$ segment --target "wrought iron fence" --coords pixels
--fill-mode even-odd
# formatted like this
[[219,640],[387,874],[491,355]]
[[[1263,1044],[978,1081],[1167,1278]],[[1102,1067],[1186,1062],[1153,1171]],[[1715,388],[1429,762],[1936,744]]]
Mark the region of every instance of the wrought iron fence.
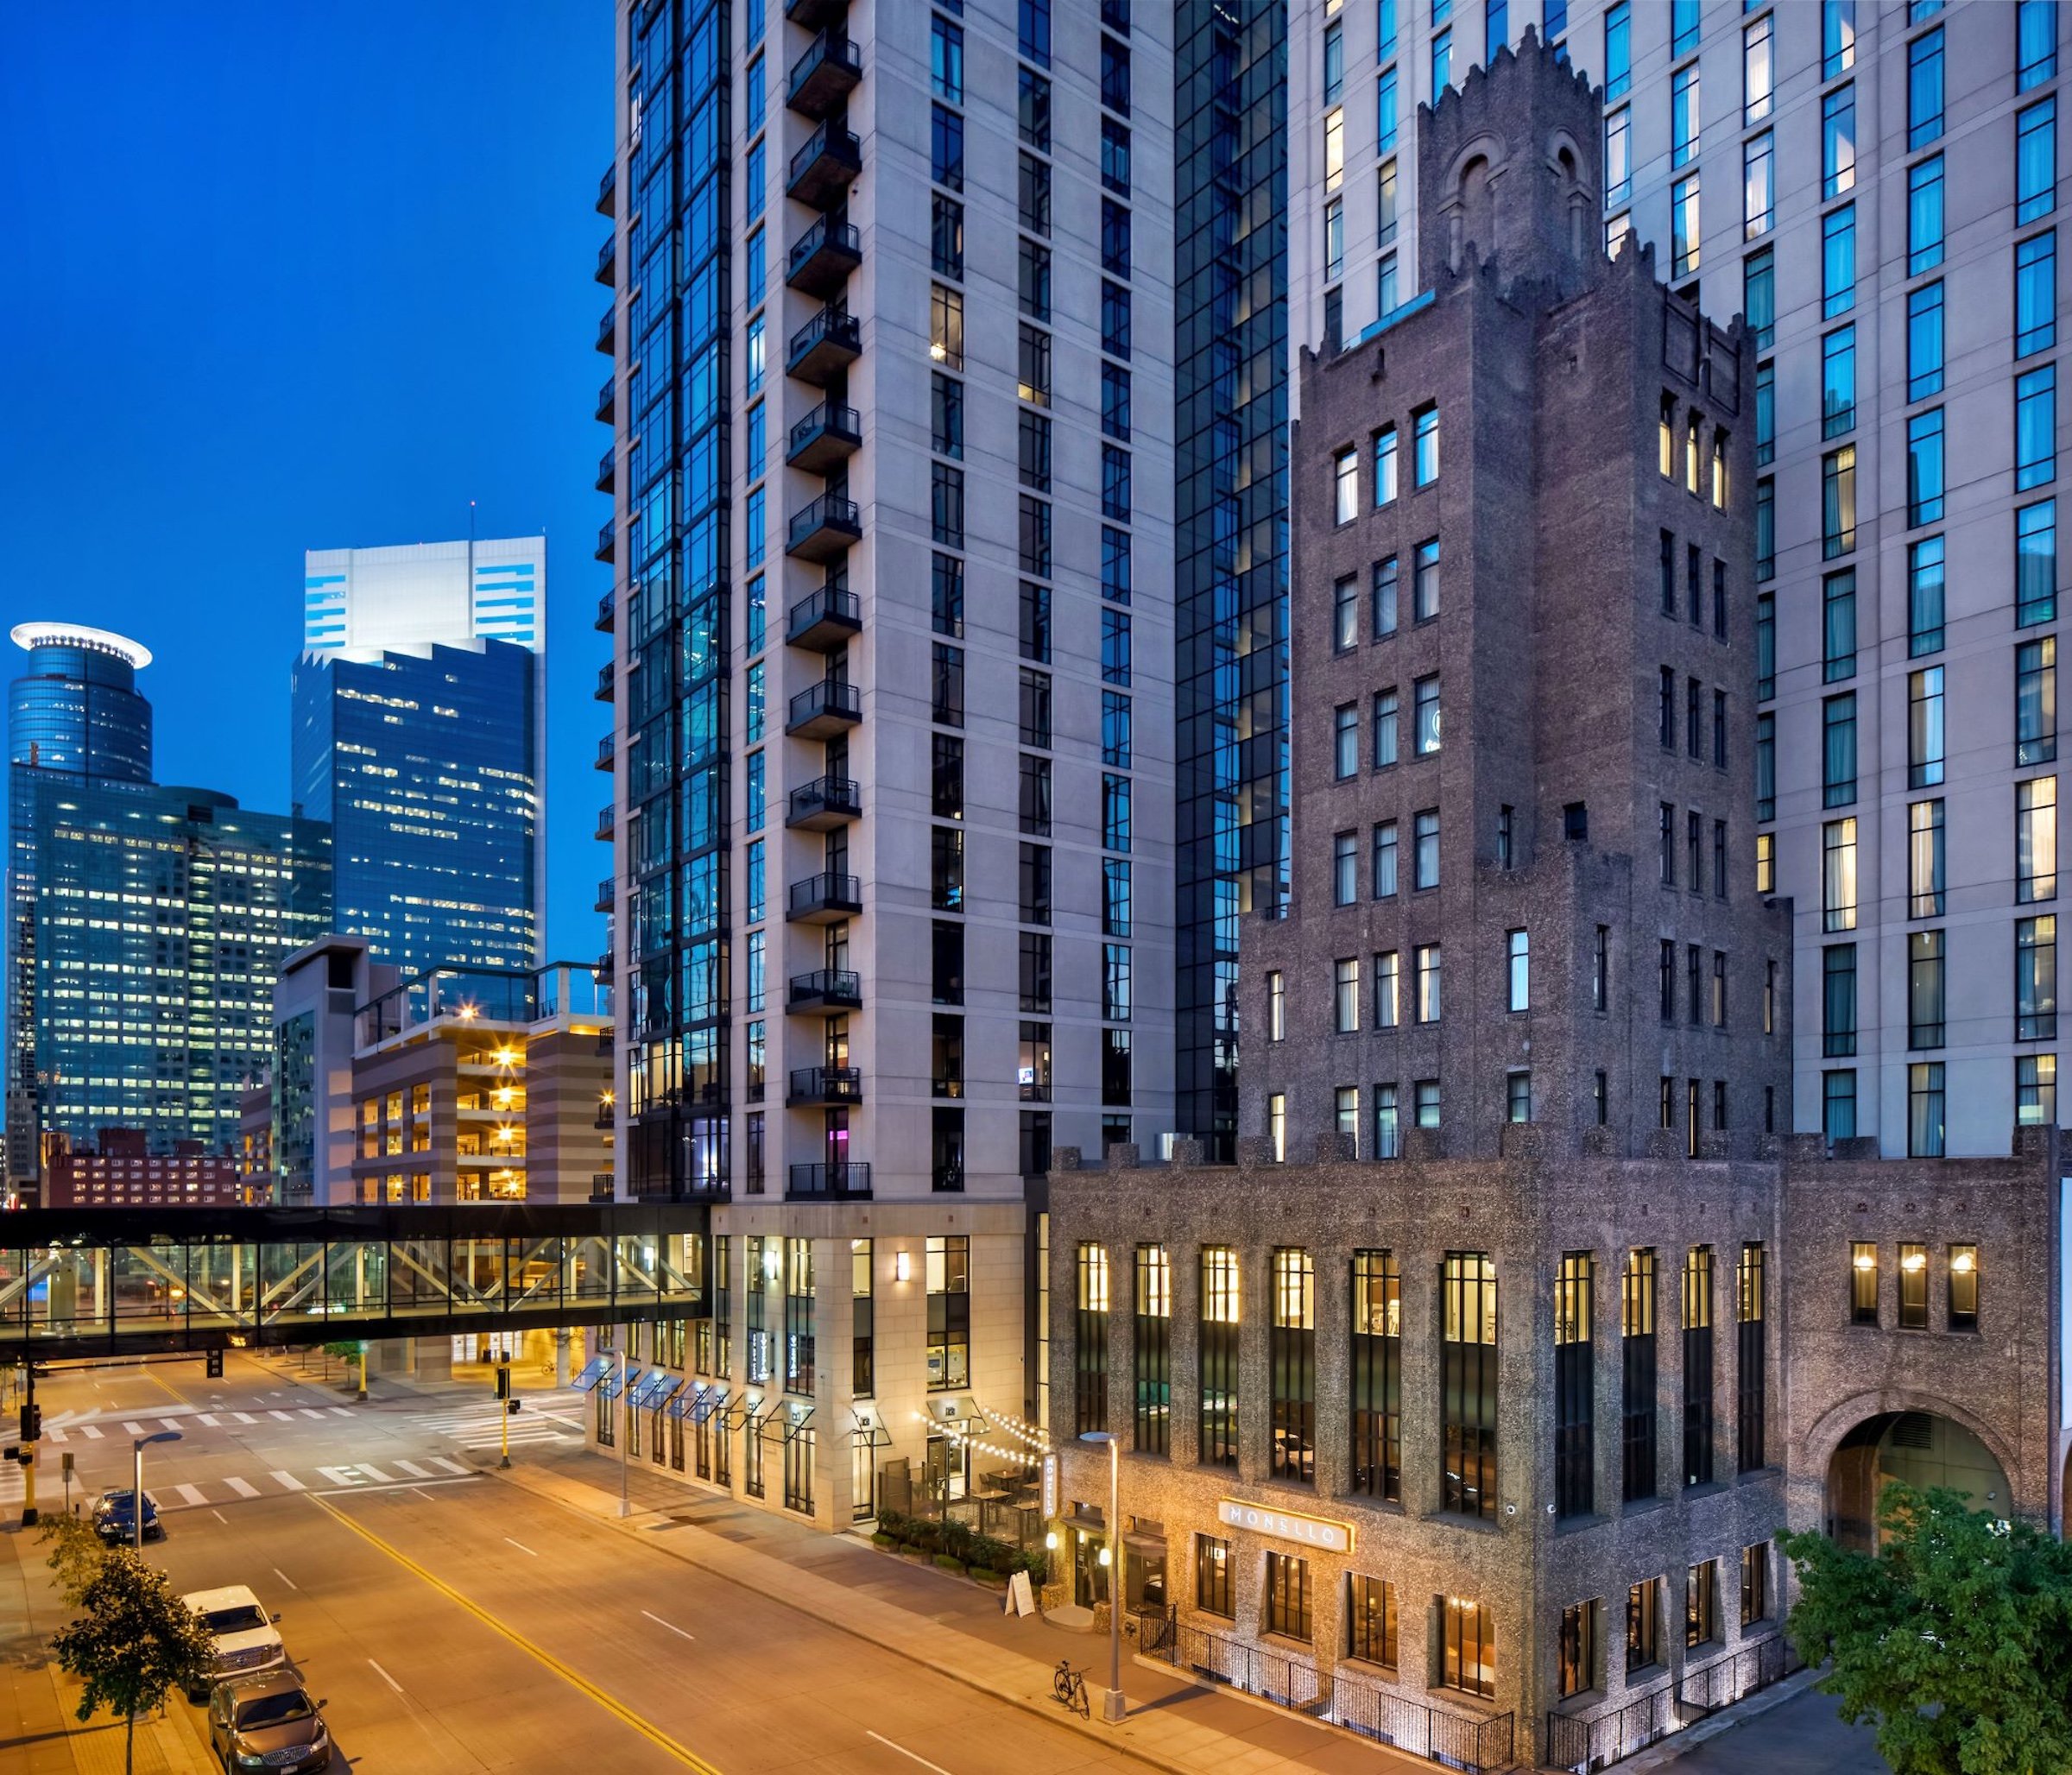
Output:
[[1516,1757],[1514,1716],[1509,1712],[1486,1717],[1459,1714],[1361,1682],[1334,1677],[1330,1715],[1340,1726],[1440,1764],[1483,1775],[1512,1767]]
[[1312,1714],[1319,1710],[1321,1691],[1314,1665],[1270,1649],[1255,1646],[1184,1623],[1172,1622],[1157,1647],[1147,1644],[1141,1648],[1179,1668],[1298,1712]]
[[1548,1767],[1589,1775],[1658,1742],[1683,1727],[1757,1692],[1804,1667],[1786,1637],[1774,1633],[1703,1664],[1688,1669],[1680,1679],[1670,1680],[1609,1712],[1586,1718],[1551,1713],[1546,1716],[1545,1763]]
[[1677,1685],[1676,1698],[1680,1710],[1689,1718],[1715,1711],[1790,1675],[1802,1665],[1784,1634],[1772,1633],[1696,1669],[1687,1669]]

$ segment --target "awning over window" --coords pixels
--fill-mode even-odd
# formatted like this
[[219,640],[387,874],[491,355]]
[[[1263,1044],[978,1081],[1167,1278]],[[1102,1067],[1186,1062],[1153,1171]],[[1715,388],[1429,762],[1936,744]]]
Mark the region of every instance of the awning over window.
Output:
[[571,1383],[578,1390],[586,1392],[597,1386],[616,1366],[616,1357],[610,1355],[601,1355],[592,1358]]
[[730,1429],[746,1424],[751,1434],[761,1435],[770,1419],[781,1406],[782,1399],[772,1393],[759,1399],[744,1399],[730,1413]]
[[673,1420],[680,1420],[691,1416],[694,1409],[711,1389],[707,1382],[692,1382],[685,1385],[667,1399],[666,1409],[666,1416]]
[[597,1386],[597,1390],[601,1396],[607,1398],[619,1397],[622,1383],[629,1394],[637,1388],[640,1370],[629,1367],[622,1377],[616,1368],[609,1372]]
[[853,1445],[874,1449],[891,1447],[892,1441],[875,1407],[858,1405],[851,1408],[854,1422],[850,1433]]
[[770,1420],[781,1430],[781,1441],[788,1443],[810,1425],[816,1408],[810,1404],[787,1401],[783,1408]]
[[974,1398],[967,1393],[931,1394],[925,1405],[931,1423],[956,1429],[965,1434],[977,1433],[989,1427]]
[[631,1403],[638,1409],[658,1411],[675,1392],[685,1385],[684,1380],[664,1370],[652,1370],[633,1392]]
[[[703,1425],[717,1416],[723,1426],[731,1427],[731,1414],[727,1411],[731,1390],[725,1386],[704,1385],[689,1406],[689,1414],[693,1424]],[[689,1395],[682,1395],[677,1403],[681,1403]]]

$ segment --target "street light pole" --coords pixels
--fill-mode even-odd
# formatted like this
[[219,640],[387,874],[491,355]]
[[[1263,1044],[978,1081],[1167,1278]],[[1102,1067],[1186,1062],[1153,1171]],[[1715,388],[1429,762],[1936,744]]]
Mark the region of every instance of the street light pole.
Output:
[[133,1550],[142,1557],[144,1510],[144,1495],[142,1478],[142,1450],[151,1444],[175,1442],[182,1439],[180,1432],[162,1431],[133,1440],[133,1483],[132,1503],[133,1524]]
[[1108,1431],[1088,1431],[1080,1436],[1081,1442],[1107,1445],[1110,1458],[1110,1488],[1106,1537],[1109,1556],[1109,1601],[1110,1619],[1110,1679],[1102,1698],[1103,1717],[1107,1723],[1121,1723],[1128,1715],[1121,1682],[1121,1620],[1126,1580],[1120,1506],[1120,1441]]
[[628,1442],[632,1422],[630,1403],[627,1397],[628,1378],[627,1353],[624,1345],[626,1339],[622,1338],[620,1351],[620,1380],[618,1404],[625,1414],[625,1421],[620,1427],[618,1438],[621,1473],[617,1514],[622,1519],[631,1515],[629,1494]]

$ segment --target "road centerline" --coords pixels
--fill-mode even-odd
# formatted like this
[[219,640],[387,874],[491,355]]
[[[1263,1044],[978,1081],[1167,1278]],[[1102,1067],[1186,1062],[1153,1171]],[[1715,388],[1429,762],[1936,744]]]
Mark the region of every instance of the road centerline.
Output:
[[644,1608],[640,1611],[646,1618],[662,1627],[666,1630],[688,1640],[695,1641],[695,1636],[673,1623]]
[[867,1736],[939,1775],[951,1775],[949,1771],[873,1730],[867,1730]]

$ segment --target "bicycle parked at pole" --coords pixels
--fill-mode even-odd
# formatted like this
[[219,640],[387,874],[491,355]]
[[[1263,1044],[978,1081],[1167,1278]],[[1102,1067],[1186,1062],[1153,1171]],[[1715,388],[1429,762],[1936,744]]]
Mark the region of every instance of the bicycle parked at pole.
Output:
[[1066,1708],[1075,1709],[1083,1717],[1090,1717],[1089,1696],[1083,1679],[1085,1671],[1071,1670],[1068,1658],[1062,1658],[1054,1674],[1053,1687],[1054,1698]]

